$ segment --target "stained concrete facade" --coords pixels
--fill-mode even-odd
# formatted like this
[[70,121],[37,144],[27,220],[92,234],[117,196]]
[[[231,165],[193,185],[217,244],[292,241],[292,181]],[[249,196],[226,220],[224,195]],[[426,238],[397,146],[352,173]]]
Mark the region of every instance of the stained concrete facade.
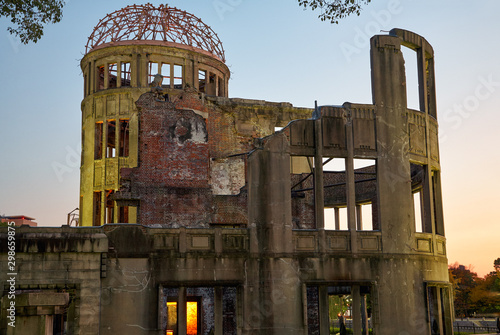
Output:
[[[313,109],[297,108],[289,104],[226,97],[229,72],[221,59],[199,51],[177,46],[150,45],[139,41],[108,44],[89,52],[82,61],[86,95],[82,105],[82,144],[81,221],[84,226],[107,224],[99,227],[16,228],[16,310],[19,328],[6,327],[9,285],[3,277],[1,334],[53,334],[64,328],[67,334],[329,334],[332,296],[348,296],[351,306],[348,315],[354,334],[415,334],[452,334],[452,299],[448,276],[442,207],[432,47],[421,35],[395,28],[388,34],[371,38],[372,104],[345,103],[340,106],[318,106]],[[400,48],[409,47],[417,52],[420,96],[420,110],[407,109],[404,61]],[[151,63],[169,64],[171,83],[162,89],[148,87]],[[2,277],[7,271],[7,230],[2,228]],[[182,65],[181,83],[176,86],[173,65]],[[111,63],[126,74],[130,68],[130,77],[109,70]],[[198,310],[190,315],[193,304]]]

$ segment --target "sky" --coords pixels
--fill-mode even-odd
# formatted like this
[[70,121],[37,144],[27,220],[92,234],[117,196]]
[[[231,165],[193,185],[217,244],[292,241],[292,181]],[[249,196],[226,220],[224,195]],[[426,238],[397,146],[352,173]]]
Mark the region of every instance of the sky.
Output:
[[[493,261],[500,256],[500,224],[498,206],[500,202],[498,167],[500,163],[500,149],[494,147],[500,140],[500,48],[498,41],[500,2],[496,0],[480,0],[463,4],[456,0],[375,0],[363,9],[361,15],[344,19],[337,25],[320,21],[316,12],[299,7],[297,0],[171,0],[168,4],[198,16],[216,32],[224,45],[226,62],[231,72],[228,96],[279,102],[289,102],[298,107],[313,107],[316,99],[319,105],[339,105],[345,102],[371,103],[369,39],[372,35],[383,34],[395,27],[410,30],[425,37],[434,48],[442,177],[442,187],[448,259],[450,264],[457,262],[469,266],[481,276],[493,271]],[[66,214],[78,206],[81,127],[81,101],[83,97],[83,79],[79,65],[88,37],[99,20],[107,14],[134,3],[121,0],[71,0],[66,2],[62,22],[47,26],[41,40],[35,44],[24,45],[6,31],[10,23],[5,17],[0,19],[0,131],[0,214],[11,215],[21,214],[34,217],[40,226],[59,226],[66,223]],[[411,53],[406,58],[408,80],[408,107],[417,106],[416,62]],[[162,2],[149,1],[157,6]]]

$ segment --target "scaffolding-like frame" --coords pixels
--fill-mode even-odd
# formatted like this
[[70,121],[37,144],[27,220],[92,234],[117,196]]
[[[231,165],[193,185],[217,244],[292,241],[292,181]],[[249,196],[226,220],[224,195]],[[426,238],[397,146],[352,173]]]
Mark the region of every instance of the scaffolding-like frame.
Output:
[[149,3],[144,5],[131,5],[109,14],[100,20],[89,37],[86,46],[86,53],[104,44],[125,41],[161,41],[182,44],[208,52],[223,62],[225,62],[224,50],[221,42],[215,32],[199,18],[185,11],[162,4],[156,7]]

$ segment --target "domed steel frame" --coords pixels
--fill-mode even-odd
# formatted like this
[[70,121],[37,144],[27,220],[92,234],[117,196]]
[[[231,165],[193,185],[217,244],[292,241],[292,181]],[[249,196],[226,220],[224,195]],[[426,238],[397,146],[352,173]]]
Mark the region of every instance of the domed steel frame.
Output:
[[215,32],[199,18],[185,11],[165,5],[160,5],[156,7],[149,3],[144,5],[131,5],[109,14],[105,18],[101,19],[94,29],[87,42],[86,49],[86,53],[105,45],[125,41],[161,41],[184,45],[203,50],[214,56],[223,62],[225,62],[224,50],[221,42]]

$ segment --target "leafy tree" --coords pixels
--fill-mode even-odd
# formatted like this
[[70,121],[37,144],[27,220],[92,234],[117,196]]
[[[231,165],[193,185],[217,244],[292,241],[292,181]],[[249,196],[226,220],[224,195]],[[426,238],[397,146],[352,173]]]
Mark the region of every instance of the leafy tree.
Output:
[[450,280],[454,286],[454,300],[455,310],[458,315],[463,316],[467,316],[471,315],[474,310],[475,312],[475,307],[473,304],[471,297],[471,293],[473,289],[477,284],[477,273],[471,271],[471,268],[461,265],[458,262],[449,266]]
[[300,6],[305,8],[309,7],[313,10],[319,9],[321,12],[318,17],[323,21],[329,21],[332,23],[338,24],[340,19],[342,19],[352,14],[360,15],[362,7],[362,5],[367,5],[372,0],[298,0]]
[[500,311],[500,258],[494,261],[494,267],[496,271],[491,272],[483,278],[477,278],[477,284],[471,291],[471,301],[474,305],[479,313],[499,313]]
[[21,42],[25,44],[32,42],[36,43],[40,39],[43,34],[44,26],[49,23],[56,23],[60,21],[62,17],[62,9],[65,3],[65,0],[0,0],[0,17],[5,17],[9,18],[14,27],[8,27],[7,30],[12,34],[18,36]]

